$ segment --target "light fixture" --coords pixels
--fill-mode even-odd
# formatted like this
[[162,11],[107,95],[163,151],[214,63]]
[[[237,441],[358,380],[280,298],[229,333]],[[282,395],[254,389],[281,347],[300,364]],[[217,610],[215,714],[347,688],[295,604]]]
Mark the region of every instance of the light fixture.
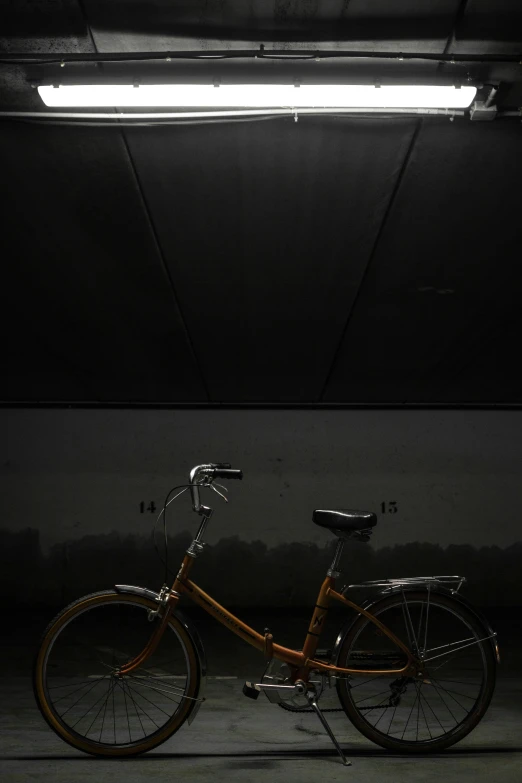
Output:
[[313,84],[300,85],[286,84],[190,84],[120,85],[101,84],[97,85],[76,85],[38,86],[38,92],[47,107],[144,107],[209,108],[344,108],[420,108],[463,109],[469,107],[477,92],[477,87],[467,85],[460,87],[437,85],[375,85]]

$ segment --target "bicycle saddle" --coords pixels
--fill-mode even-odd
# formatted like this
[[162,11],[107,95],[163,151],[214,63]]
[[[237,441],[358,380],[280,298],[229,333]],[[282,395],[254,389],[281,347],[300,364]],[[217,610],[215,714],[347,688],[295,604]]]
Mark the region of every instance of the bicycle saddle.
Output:
[[364,530],[374,527],[377,523],[377,518],[375,513],[371,512],[348,510],[314,510],[313,515],[313,522],[318,525],[336,532],[347,533]]

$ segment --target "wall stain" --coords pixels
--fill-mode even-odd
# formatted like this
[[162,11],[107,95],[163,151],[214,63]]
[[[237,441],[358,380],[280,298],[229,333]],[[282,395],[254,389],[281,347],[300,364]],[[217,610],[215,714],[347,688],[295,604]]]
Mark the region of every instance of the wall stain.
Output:
[[[159,590],[164,578],[164,569],[159,561],[149,536],[120,534],[114,531],[101,535],[90,535],[56,544],[44,555],[40,543],[40,535],[37,529],[28,528],[18,532],[0,530],[0,606],[58,606],[90,592],[109,588],[118,583],[136,584]],[[336,538],[323,547],[311,542],[284,543],[271,548],[260,540],[247,542],[234,535],[206,545],[191,574],[195,582],[227,607],[308,607],[315,602],[318,590],[332,559]],[[343,573],[338,581],[338,587],[363,581],[406,576],[457,574],[468,578],[460,592],[479,606],[522,606],[522,541],[503,548],[496,546],[451,545],[444,547],[432,543],[414,542],[375,549],[368,543],[350,543],[346,546],[341,565]],[[174,577],[179,563],[193,536],[188,530],[169,538],[169,561]]]

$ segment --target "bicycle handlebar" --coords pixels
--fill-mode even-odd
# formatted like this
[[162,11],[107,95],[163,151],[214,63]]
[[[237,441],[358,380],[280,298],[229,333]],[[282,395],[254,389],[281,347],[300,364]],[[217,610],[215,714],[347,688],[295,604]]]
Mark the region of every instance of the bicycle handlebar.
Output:
[[236,469],[232,469],[230,463],[211,463],[196,466],[190,471],[189,478],[191,489],[193,510],[199,512],[201,506],[199,494],[198,478],[201,476],[207,476],[211,480],[216,477],[228,479],[242,480],[243,476],[243,471]]
[[218,468],[214,470],[214,476],[226,479],[226,478],[230,479],[241,480],[243,479],[243,474],[242,470],[234,469],[224,469]]

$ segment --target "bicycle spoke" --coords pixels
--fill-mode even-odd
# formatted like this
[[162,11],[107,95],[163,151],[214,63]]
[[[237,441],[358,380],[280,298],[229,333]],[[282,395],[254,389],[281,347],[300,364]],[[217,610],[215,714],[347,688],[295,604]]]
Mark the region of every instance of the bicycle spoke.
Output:
[[404,737],[405,732],[409,723],[409,721],[413,712],[415,705],[415,700],[414,702],[411,709],[409,714],[408,719],[404,728],[403,731],[401,739],[405,738]]
[[[159,688],[152,685],[150,683],[141,681],[143,679],[136,676],[130,675],[128,676],[134,681],[136,685],[140,685],[142,687],[147,687],[159,693],[180,695],[174,691],[169,690],[164,688]],[[165,697],[179,705],[180,701],[173,699],[168,696]],[[184,694],[180,697],[183,698]]]
[[363,698],[354,703],[357,705],[368,699],[373,698],[377,698],[383,694],[387,694],[389,693],[389,689],[386,690],[381,692],[377,694],[371,694],[368,696]]
[[[144,737],[146,737],[147,736],[142,723],[141,718],[136,708],[136,706],[134,700],[132,700],[133,705],[139,722],[141,726]],[[118,683],[123,690],[123,691],[125,695],[125,687],[118,680]]]
[[465,694],[452,690],[445,688],[443,687],[445,686],[440,685],[440,682],[437,678],[435,681],[439,683],[440,687],[444,689],[447,693],[451,694],[455,694],[474,701],[476,700],[476,697]]
[[[129,743],[132,742],[131,736],[130,721],[128,713],[127,697],[125,688],[124,683],[122,686],[124,697],[125,708],[127,717],[128,728],[129,738]],[[119,679],[118,682],[119,684]]]
[[423,602],[421,605],[419,616],[419,620],[417,634],[417,638],[419,641],[419,645],[420,643],[421,637],[422,621],[424,606]]
[[418,741],[419,727],[419,717],[420,701],[420,697],[418,689],[416,689],[417,691],[417,712],[416,733],[416,741]]
[[[76,682],[72,682],[74,683],[70,683],[61,685],[51,686],[46,686],[49,691],[57,689],[59,689],[76,686],[78,683]],[[90,679],[86,679],[82,681],[89,684],[91,681]],[[65,698],[69,695],[73,695],[71,694],[65,694],[67,695],[62,698]]]
[[[129,694],[129,698],[136,704],[155,726],[159,729],[161,726],[155,722],[155,721],[148,713],[141,704],[135,700],[131,692],[132,690],[128,683],[125,683],[127,690]],[[136,692],[136,696],[141,695]],[[151,701],[151,704],[155,705]]]
[[464,681],[460,681],[451,679],[436,677],[437,681],[448,682],[459,684],[469,685],[471,683]]
[[386,710],[384,708],[383,710],[377,721],[374,725],[375,728],[384,716],[386,714]]
[[421,684],[417,683],[415,683],[417,691],[418,691],[419,695],[419,702],[423,715],[426,725],[426,727],[430,736],[430,739],[433,739],[426,717],[422,703]]
[[[430,603],[431,590],[431,586],[429,583],[427,590],[427,599],[426,614],[425,629],[424,642],[423,651],[424,649],[423,657],[425,656],[425,652],[427,648],[428,623]],[[421,608],[423,605],[421,603]]]
[[[87,737],[92,727],[96,721],[98,717],[102,711],[104,707],[104,704],[102,704],[97,713],[86,732],[85,731],[85,736]],[[107,692],[105,703],[106,704],[108,698],[109,698],[111,687],[111,685],[113,689],[115,686],[115,682],[111,682],[113,683],[109,683],[108,687]]]
[[[381,679],[384,675],[377,675],[375,676],[370,678],[359,683],[355,685],[351,685],[350,688],[352,690],[363,685],[367,684],[367,683],[377,679]],[[340,679],[346,679],[344,678],[337,678]]]
[[129,697],[131,698],[134,709],[142,730],[144,737],[146,737],[147,736],[145,731],[141,717],[138,711],[137,705],[129,690]]
[[405,597],[404,590],[402,590],[403,606],[403,611],[407,634],[409,642],[409,647],[418,650],[417,640],[415,634],[407,601]]
[[[76,720],[74,724],[72,724],[71,728],[73,728],[85,717],[103,698],[105,694],[105,692],[102,696],[97,699],[94,703],[90,705],[86,711],[80,718]],[[64,713],[59,717],[63,717]],[[109,683],[109,688],[110,686],[110,681]]]
[[[98,680],[83,694],[82,694],[76,702],[68,708],[65,712],[60,714],[60,718],[61,718],[77,705],[81,700],[83,698],[98,685],[100,684],[102,680]],[[56,701],[60,701],[62,699],[60,699]],[[105,676],[104,678],[101,679],[105,679]]]
[[[399,593],[394,601],[385,598],[387,605],[376,615],[385,626],[413,649],[416,644],[419,656],[426,664],[426,683],[410,676],[381,674],[363,678],[352,685],[340,684],[344,699],[349,699],[362,720],[378,735],[388,738],[399,747],[440,742],[454,734],[455,727],[474,720],[475,706],[481,698],[487,673],[485,656],[484,633],[476,632],[475,627],[460,614],[458,606],[452,607],[449,602],[428,591],[422,599]],[[370,622],[361,620],[358,629],[351,639],[345,656],[337,664],[348,669],[352,654],[356,657],[359,651],[367,651],[366,659],[379,659],[387,653],[382,635],[376,633]],[[382,691],[387,684],[390,690]]]
[[391,732],[391,727],[393,723],[393,721],[395,717],[398,705],[397,703],[394,708],[394,709],[390,722],[388,726],[388,732],[386,733],[390,734]]
[[[105,706],[104,711],[101,728],[100,731],[99,742],[101,742],[101,738],[103,731],[105,721],[107,706],[108,701],[109,697],[110,694],[108,692],[107,698],[105,702]],[[113,694],[114,692],[115,685],[114,683],[112,689],[111,693]]]
[[365,707],[361,708],[367,710],[365,714],[365,717],[370,714],[373,710],[382,708],[386,709],[387,707],[388,706],[383,703],[386,701],[386,698],[381,701],[381,703],[372,707],[364,708]]
[[452,692],[445,688],[439,683],[441,689],[451,697],[455,703],[457,703],[461,708],[461,709],[467,712],[467,708],[462,705],[452,694]]
[[[87,684],[91,683],[91,680],[87,680],[86,683],[77,688],[76,690],[68,693],[60,697],[53,702],[54,705],[61,701],[74,695],[87,686]],[[82,695],[87,695],[87,693],[100,682],[92,684],[92,688],[91,688]],[[81,696],[79,701],[84,696]],[[75,685],[78,683],[74,683]]]
[[115,699],[114,695],[115,689],[113,689],[112,694],[112,698],[113,718],[114,740],[114,744],[116,744],[116,720],[115,703]]
[[[171,678],[160,677],[152,675],[148,675],[140,674],[141,669],[137,669],[138,674],[128,673],[132,677],[155,682],[159,683],[165,688],[173,693],[180,692],[184,693],[184,689],[177,685],[173,684],[169,681]],[[179,679],[187,679],[187,675],[179,675]]]
[[[468,644],[466,644],[454,651],[450,651],[450,655],[454,653],[452,652],[456,652],[474,645],[479,644],[491,638],[491,637],[486,637],[482,639],[476,640]],[[443,656],[448,653],[441,653],[441,654],[424,659],[424,662],[427,662]]]
[[[466,642],[474,641],[476,637],[468,637],[468,638],[442,645],[432,648],[425,650],[426,654],[445,648],[449,648],[458,644],[463,644]],[[453,651],[449,650],[447,651],[451,653]]]
[[[458,655],[452,655],[444,661],[439,664],[435,666],[430,666],[430,671],[437,671],[441,668],[449,663],[459,657]],[[484,672],[482,668],[468,667],[463,667],[459,664],[459,668],[464,671]]]
[[439,724],[440,728],[444,733],[444,729],[439,719],[429,702],[425,696],[423,696],[424,700],[431,711],[433,715]]
[[129,691],[133,691],[137,696],[139,696],[165,715],[170,718],[170,714],[168,713],[156,704],[143,694],[130,685],[130,684],[127,680],[126,684]]
[[445,700],[442,696],[439,690],[435,684],[434,685],[435,689],[441,700],[452,717],[455,722],[456,726],[458,723],[458,721],[451,710],[448,706]]
[[181,725],[187,700],[195,697],[184,632],[176,627],[175,620],[167,625],[159,647],[142,665],[122,678],[115,676],[122,664],[133,660],[149,641],[151,632],[147,617],[148,608],[139,601],[121,601],[116,597],[80,611],[65,625],[58,630],[49,649],[43,673],[47,696],[46,701],[63,730],[56,730],[63,737],[67,731],[83,736],[96,749],[103,745],[116,749],[120,746],[142,745],[161,728],[171,723],[173,732]]

